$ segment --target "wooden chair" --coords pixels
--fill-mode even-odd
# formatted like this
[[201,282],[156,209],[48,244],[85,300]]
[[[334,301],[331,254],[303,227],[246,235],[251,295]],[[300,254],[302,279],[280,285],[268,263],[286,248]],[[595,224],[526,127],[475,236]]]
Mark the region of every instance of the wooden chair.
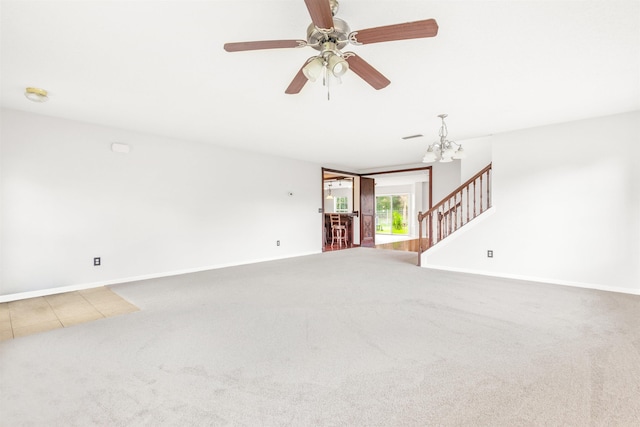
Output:
[[330,214],[330,222],[331,226],[332,238],[331,246],[333,246],[336,240],[341,248],[343,241],[345,245],[348,245],[348,239],[347,226],[342,223],[340,214]]

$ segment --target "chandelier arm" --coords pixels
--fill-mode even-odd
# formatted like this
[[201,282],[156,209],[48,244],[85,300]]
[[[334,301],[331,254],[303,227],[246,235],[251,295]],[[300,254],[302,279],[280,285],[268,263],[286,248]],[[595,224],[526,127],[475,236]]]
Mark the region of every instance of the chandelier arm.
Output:
[[460,147],[462,146],[461,143],[456,143],[458,142],[451,140],[447,140],[445,139],[441,142],[446,145],[447,144],[452,144],[458,147]]

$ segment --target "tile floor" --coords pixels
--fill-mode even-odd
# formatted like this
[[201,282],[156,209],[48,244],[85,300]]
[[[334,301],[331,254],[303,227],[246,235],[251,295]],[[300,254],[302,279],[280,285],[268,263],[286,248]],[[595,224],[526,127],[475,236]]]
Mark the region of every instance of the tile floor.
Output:
[[0,303],[0,341],[74,325],[107,317],[138,311],[138,307],[125,300],[106,287],[100,287],[91,289]]

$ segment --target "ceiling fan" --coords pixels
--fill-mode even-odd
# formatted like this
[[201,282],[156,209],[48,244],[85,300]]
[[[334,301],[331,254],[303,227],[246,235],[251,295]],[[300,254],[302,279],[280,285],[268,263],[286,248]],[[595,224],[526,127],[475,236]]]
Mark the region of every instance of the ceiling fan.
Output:
[[299,93],[308,80],[314,81],[321,76],[326,83],[330,75],[339,78],[350,69],[378,91],[391,83],[388,79],[363,59],[354,53],[341,51],[348,43],[360,45],[390,41],[432,37],[437,36],[438,26],[434,19],[425,20],[352,31],[345,21],[335,17],[339,6],[337,0],[304,0],[312,21],[307,30],[307,40],[272,40],[226,43],[223,48],[229,52],[245,51],[266,49],[312,47],[321,53],[308,59],[303,65],[285,91],[288,95]]

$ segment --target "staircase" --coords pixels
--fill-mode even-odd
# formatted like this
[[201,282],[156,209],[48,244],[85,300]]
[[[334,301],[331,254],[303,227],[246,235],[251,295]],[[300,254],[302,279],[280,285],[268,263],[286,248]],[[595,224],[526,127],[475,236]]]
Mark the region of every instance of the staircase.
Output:
[[491,163],[435,205],[425,213],[418,212],[419,233],[418,258],[418,266],[421,266],[421,254],[444,239],[491,207]]

